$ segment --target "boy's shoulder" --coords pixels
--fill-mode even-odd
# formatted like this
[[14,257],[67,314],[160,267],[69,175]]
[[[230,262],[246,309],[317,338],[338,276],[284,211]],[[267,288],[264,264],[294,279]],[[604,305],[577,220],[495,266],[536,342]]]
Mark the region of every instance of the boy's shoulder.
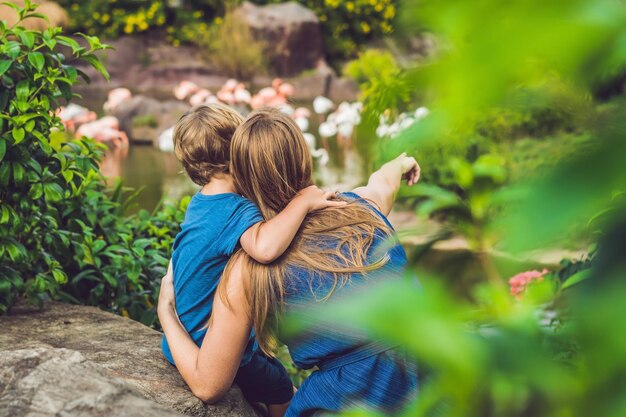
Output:
[[210,194],[209,195],[198,192],[192,198],[187,208],[187,212],[200,209],[203,210],[208,207],[224,210],[231,210],[241,205],[254,204],[239,194],[233,193]]
[[255,217],[260,216],[260,212],[255,204],[240,195],[233,193],[214,194],[210,195],[202,194],[198,192],[192,198],[187,208],[184,223],[191,223],[208,221],[215,222],[220,220],[227,221],[233,218],[236,213],[245,213]]
[[239,241],[242,234],[253,225],[263,220],[260,212],[255,204],[241,196],[233,193],[209,195],[198,193],[190,201],[180,231],[177,235],[174,245],[174,251],[193,252],[197,249],[189,249],[199,247],[212,248],[222,254],[231,255]]

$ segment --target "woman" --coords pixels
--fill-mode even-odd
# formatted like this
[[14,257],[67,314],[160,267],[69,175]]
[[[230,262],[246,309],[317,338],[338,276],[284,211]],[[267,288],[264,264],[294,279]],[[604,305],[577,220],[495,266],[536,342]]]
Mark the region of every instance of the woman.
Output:
[[[215,401],[229,389],[251,330],[254,326],[259,346],[264,352],[271,353],[276,334],[277,323],[284,314],[312,307],[324,308],[326,301],[351,296],[377,274],[398,277],[406,264],[406,256],[385,216],[389,213],[402,176],[408,176],[410,185],[418,181],[419,169],[414,159],[402,155],[372,175],[367,186],[338,196],[350,203],[346,206],[318,211],[309,215],[289,250],[272,265],[259,265],[240,251],[229,262],[216,297],[210,325],[201,348],[197,347],[177,320],[170,273],[163,280],[159,303],[159,317],[179,370],[195,395],[206,401]],[[300,387],[287,411],[287,416],[304,416],[356,407],[394,413],[417,393],[417,376],[414,364],[405,357],[403,350],[369,338],[359,332],[317,323],[296,336],[284,340],[296,364],[303,368],[319,367]],[[233,136],[231,147],[231,171],[238,191],[257,204],[266,220],[272,218],[301,190],[312,184],[311,156],[300,130],[290,118],[276,110],[264,109],[252,113]]]

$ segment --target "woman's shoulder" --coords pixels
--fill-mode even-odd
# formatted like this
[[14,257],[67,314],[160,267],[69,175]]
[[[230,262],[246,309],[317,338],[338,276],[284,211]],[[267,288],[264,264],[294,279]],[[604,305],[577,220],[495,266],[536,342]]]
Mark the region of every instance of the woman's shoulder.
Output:
[[351,201],[359,201],[370,209],[379,217],[383,220],[388,227],[395,231],[393,227],[386,216],[382,213],[379,207],[372,201],[352,191],[347,192],[343,192],[338,195],[342,197]]

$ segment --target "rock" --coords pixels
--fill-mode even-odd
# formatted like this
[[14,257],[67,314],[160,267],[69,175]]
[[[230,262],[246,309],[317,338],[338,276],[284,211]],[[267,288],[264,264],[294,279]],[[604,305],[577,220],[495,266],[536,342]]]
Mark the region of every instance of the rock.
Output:
[[[204,57],[204,51],[198,46],[191,44],[173,46],[166,38],[166,33],[157,30],[130,36],[124,35],[116,39],[102,39],[103,43],[110,45],[113,49],[98,53],[111,77],[110,83],[101,76],[88,63],[80,62],[76,64],[92,79],[91,88],[97,87],[109,90],[118,87],[130,87],[134,93],[150,92],[152,95],[156,92],[161,99],[172,98],[172,88],[184,79],[192,81],[199,85],[211,88],[219,88],[229,78],[225,76],[219,76]],[[86,43],[81,37],[70,36],[85,47]]]
[[[187,111],[190,106],[186,103],[172,100],[162,102],[155,99],[141,95],[137,95],[119,104],[112,115],[118,118],[120,122],[120,128],[127,133],[131,141],[138,142],[148,142],[156,145],[158,137],[161,133],[175,124],[182,114]],[[134,126],[133,120],[143,117],[149,117],[156,121],[157,127],[145,126]]]
[[[148,34],[139,34],[132,36],[122,36],[115,40],[102,40],[115,48],[102,53],[105,65],[111,76],[109,83],[86,63],[79,63],[80,68],[91,77],[92,83],[88,85],[80,83],[73,89],[84,97],[81,104],[98,111],[105,100],[109,91],[118,87],[130,88],[134,94],[145,95],[161,100],[174,100],[173,89],[182,80],[188,80],[215,93],[219,90],[230,77],[221,75],[204,60],[202,49],[193,45],[173,46],[157,32]],[[284,77],[285,81],[294,85],[295,93],[291,98],[297,101],[309,101],[319,95],[327,95],[337,101],[355,101],[358,94],[358,86],[350,79],[337,77],[336,73],[323,61],[323,47],[306,59],[300,57],[312,52],[304,49],[291,51],[283,44],[276,45],[275,52],[282,48],[284,56],[295,57],[294,77]],[[260,74],[254,77],[249,88],[255,92],[269,85],[276,75],[273,70],[268,76]],[[293,59],[279,58],[278,67],[289,64]],[[74,37],[81,45],[85,45],[84,38]]]
[[[37,1],[39,5],[35,11],[44,15],[49,19],[47,21],[41,18],[29,18],[24,20],[21,25],[28,29],[42,31],[49,27],[54,27],[58,26],[65,27],[68,23],[68,16],[66,12],[61,6],[54,2],[50,1]],[[18,16],[16,11],[8,6],[0,4],[0,20],[4,20],[8,27],[12,26],[17,22]],[[20,0],[9,0],[7,1],[20,7],[24,7],[24,1]]]
[[[12,315],[0,317],[0,416],[45,416],[49,415],[72,416],[101,415],[100,408],[106,416],[136,415],[120,411],[117,401],[139,403],[139,398],[146,398],[146,403],[157,404],[167,409],[190,416],[207,417],[237,416],[246,417],[257,416],[252,408],[243,398],[239,389],[235,385],[224,398],[214,405],[205,405],[191,393],[176,369],[165,360],[160,349],[161,334],[137,322],[91,307],[51,303],[40,310],[19,306],[12,310]],[[96,409],[76,408],[70,413],[55,413],[54,407],[74,407],[61,398],[58,406],[46,400],[62,382],[68,389],[76,404],[89,404],[97,386],[106,387],[107,394]],[[64,362],[70,370],[58,374],[68,380],[61,382],[57,379],[42,380],[45,370],[58,364],[59,370],[65,367]],[[158,406],[154,405],[141,415],[164,415]],[[15,410],[26,410],[2,415],[9,405]],[[93,376],[86,379],[81,377],[83,370]],[[20,402],[22,408],[18,408],[14,401]],[[4,387],[14,387],[11,393]],[[96,381],[93,386],[88,383],[92,379]]]
[[306,69],[314,68],[324,56],[323,40],[318,19],[314,12],[295,2],[257,6],[247,1],[234,11],[246,21],[255,36],[265,41],[269,47],[268,52],[270,65],[277,75],[285,76],[294,75]]
[[0,397],[0,417],[26,416],[49,417],[62,416],[137,416],[170,417],[183,416],[143,397],[122,380],[111,377],[104,368],[89,362],[79,352],[66,349],[35,348],[5,351],[0,351],[0,384],[3,388]]

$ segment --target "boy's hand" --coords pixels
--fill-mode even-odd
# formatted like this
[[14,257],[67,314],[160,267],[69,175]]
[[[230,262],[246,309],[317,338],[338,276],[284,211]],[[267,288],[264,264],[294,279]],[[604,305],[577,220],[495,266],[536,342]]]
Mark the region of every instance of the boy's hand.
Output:
[[314,185],[312,185],[302,190],[296,195],[296,199],[301,199],[307,206],[309,212],[318,210],[329,207],[339,207],[344,206],[348,203],[344,201],[331,200],[336,197],[336,193],[332,191],[325,191]]
[[411,186],[417,183],[420,177],[420,167],[414,157],[409,157],[406,153],[402,153],[401,155],[394,160],[400,164],[403,178],[407,180],[407,185]]
[[162,309],[175,308],[175,294],[173,280],[173,273],[172,262],[171,260],[166,274],[162,279],[160,287],[158,302],[158,309]]

